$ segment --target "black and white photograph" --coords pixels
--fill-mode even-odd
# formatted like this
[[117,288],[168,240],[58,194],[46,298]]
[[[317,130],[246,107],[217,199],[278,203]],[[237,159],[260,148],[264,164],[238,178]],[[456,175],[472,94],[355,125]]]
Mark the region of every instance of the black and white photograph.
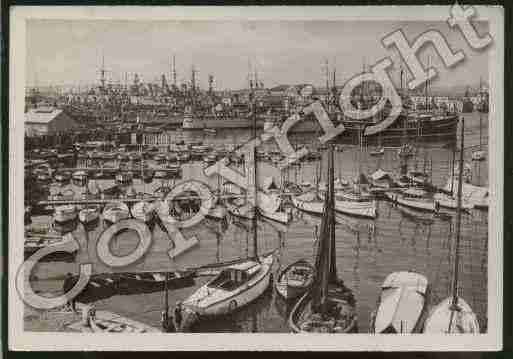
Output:
[[12,12],[10,66],[9,271],[10,348],[24,350],[232,350],[236,349],[315,350],[494,350],[502,346],[502,260],[504,53],[502,7],[456,5],[448,6],[286,7],[165,7],[16,7]]

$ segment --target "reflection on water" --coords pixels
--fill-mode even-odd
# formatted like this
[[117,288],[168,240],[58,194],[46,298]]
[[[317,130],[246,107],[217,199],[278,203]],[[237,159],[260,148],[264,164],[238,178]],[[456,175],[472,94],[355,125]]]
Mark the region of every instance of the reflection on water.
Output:
[[[449,211],[444,215],[424,213],[393,206],[390,202],[378,201],[378,217],[374,220],[358,219],[336,214],[337,271],[348,287],[353,289],[357,300],[358,326],[361,332],[368,332],[371,311],[375,309],[382,282],[388,274],[395,271],[413,270],[427,276],[431,287],[430,303],[437,304],[450,293],[452,265],[451,246],[455,229],[455,215]],[[246,257],[252,254],[252,240],[251,222],[230,217],[227,223],[207,219],[195,227],[184,230],[185,237],[196,236],[200,241],[200,245],[171,262],[167,256],[169,241],[157,226],[154,231],[154,242],[148,255],[138,268],[146,270],[160,270],[194,266]],[[474,210],[462,216],[460,295],[470,304],[477,315],[482,328],[486,328],[487,298],[487,213]],[[258,248],[261,253],[277,248],[274,270],[274,279],[279,269],[302,258],[314,261],[316,247],[315,240],[320,224],[320,217],[295,211],[292,224],[285,226],[268,221],[258,221]],[[288,332],[287,317],[291,307],[278,297],[271,286],[257,301],[229,316],[200,322],[193,330],[201,332]],[[117,295],[97,302],[98,309],[105,309],[160,327],[160,313],[164,306],[164,296],[162,292],[137,295]],[[349,148],[337,153],[336,174],[347,179],[357,176],[358,169],[370,174],[379,167],[391,172],[397,172],[399,163],[396,151],[387,150],[382,158],[373,158],[364,151],[362,162],[355,165],[356,149]],[[409,161],[410,168],[429,168],[434,183],[439,186],[444,185],[451,170],[451,151],[434,145],[419,148],[419,155]],[[306,162],[299,166],[292,166],[282,175],[268,163],[259,164],[259,176],[273,176],[278,183],[282,180],[314,183],[318,165],[314,162]],[[37,271],[41,277],[76,271],[76,264],[60,263],[41,263]],[[215,189],[219,179],[205,177],[202,163],[184,165],[184,177],[205,181]],[[195,287],[172,290],[169,295],[171,304],[184,299],[209,278],[197,278]],[[474,183],[483,185],[487,183],[487,161],[472,163]],[[98,236],[101,228],[89,233],[89,241],[85,240],[83,231],[80,227],[74,233],[84,246]],[[471,122],[467,139],[479,138]],[[133,245],[126,237],[116,245]],[[158,184],[143,185],[150,192]],[[94,272],[106,270],[95,263]],[[79,261],[87,261],[87,255],[79,255]],[[465,153],[466,158],[470,159],[470,153]]]

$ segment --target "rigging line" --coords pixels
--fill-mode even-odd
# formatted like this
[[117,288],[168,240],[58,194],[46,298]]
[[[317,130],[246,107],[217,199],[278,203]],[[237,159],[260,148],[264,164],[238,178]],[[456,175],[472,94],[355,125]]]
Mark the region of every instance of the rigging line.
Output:
[[[468,243],[468,251],[470,266],[470,275],[472,276],[474,268],[473,265],[472,261],[473,257],[472,252],[472,241],[469,235],[466,236]],[[471,286],[470,286],[472,297],[472,308],[476,307],[476,295],[475,289],[474,282],[475,281],[471,280]],[[476,227],[476,224],[473,220],[473,227]],[[473,232],[476,233],[475,229]],[[464,264],[463,267],[464,269]]]
[[[439,287],[437,284],[439,280],[439,277],[443,260],[446,257],[442,254],[441,253],[439,263],[437,269],[434,282],[434,287],[436,288],[435,292],[439,292],[438,291]],[[448,235],[443,237],[445,237],[445,239],[442,245],[442,252],[447,249],[447,246],[449,242],[449,239],[452,235],[452,218],[450,223],[449,221],[449,228]],[[435,293],[439,296],[438,293]]]

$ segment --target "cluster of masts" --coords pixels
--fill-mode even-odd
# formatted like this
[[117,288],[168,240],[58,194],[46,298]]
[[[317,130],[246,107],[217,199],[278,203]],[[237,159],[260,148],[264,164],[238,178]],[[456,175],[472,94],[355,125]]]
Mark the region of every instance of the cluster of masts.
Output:
[[[192,65],[191,72],[190,83],[183,81],[179,89],[177,82],[176,59],[174,55],[169,60],[169,72],[167,75],[163,73],[160,78],[160,91],[176,92],[180,89],[183,90],[188,90],[194,93],[195,92],[199,91],[199,86],[197,82],[197,71],[194,65]],[[102,60],[101,67],[99,67],[100,77],[99,81],[100,81],[99,91],[104,94],[109,92],[109,90],[113,88],[112,79],[108,80],[107,75],[108,71],[105,66],[105,59],[102,55]],[[138,73],[134,73],[133,77],[133,81],[131,85],[129,85],[128,80],[129,75],[127,71],[124,74],[124,88],[127,90],[132,90],[136,92],[142,86],[144,86],[144,82]],[[214,91],[214,76],[210,73],[208,76],[208,92],[211,93]],[[172,84],[168,84],[168,79],[172,79]],[[148,83],[145,85],[152,86],[152,84]],[[119,80],[119,85],[121,85]]]

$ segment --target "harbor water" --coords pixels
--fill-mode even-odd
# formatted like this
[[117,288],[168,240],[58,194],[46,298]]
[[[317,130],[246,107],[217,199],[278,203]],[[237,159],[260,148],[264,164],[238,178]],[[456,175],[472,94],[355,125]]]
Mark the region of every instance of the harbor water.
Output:
[[[380,200],[377,207],[378,215],[375,220],[360,219],[339,215],[336,233],[337,267],[339,276],[354,292],[357,303],[358,325],[360,332],[368,332],[371,312],[375,309],[380,293],[380,287],[387,275],[395,271],[411,270],[425,275],[430,283],[429,302],[433,306],[450,295],[453,260],[451,249],[456,230],[456,212],[449,210],[440,215],[396,207],[392,203]],[[241,258],[251,255],[253,250],[251,225],[250,221],[229,217],[226,222],[206,219],[196,226],[182,230],[185,237],[196,236],[200,244],[173,260],[166,255],[170,245],[166,235],[156,226],[152,246],[142,262],[130,267],[130,270],[173,270]],[[482,331],[486,331],[487,316],[488,212],[473,210],[462,215],[462,225],[459,293],[470,305],[478,317]],[[258,250],[262,253],[275,249],[277,253],[274,269],[274,279],[280,269],[301,258],[314,262],[316,245],[314,238],[320,224],[321,218],[294,210],[294,220],[286,226],[265,220],[259,221],[258,234]],[[270,286],[266,293],[255,302],[226,317],[201,321],[193,330],[202,332],[289,332],[288,316],[291,306],[283,302]],[[36,269],[37,278],[33,284],[36,289],[57,294],[62,288],[62,277],[68,272],[77,273],[79,263],[93,261],[93,274],[112,270],[94,258],[94,247],[102,228],[102,224],[98,228],[86,234],[80,225],[73,233],[82,246],[74,262],[41,262]],[[390,173],[398,173],[400,164],[397,149],[385,148],[385,156],[373,157],[369,153],[373,148],[348,147],[335,153],[335,176],[350,180],[361,172],[369,174],[380,168]],[[96,301],[96,307],[101,310],[107,310],[160,328],[161,313],[164,309],[164,292],[160,292],[131,295],[117,295]],[[433,184],[443,187],[450,177],[453,152],[441,143],[418,144],[417,155],[408,159],[408,168],[425,171],[431,175]],[[283,180],[315,183],[316,172],[326,176],[325,158],[320,162],[302,162],[300,166],[293,166],[281,173],[269,163],[260,163],[258,168],[259,182],[271,175],[278,184]],[[205,165],[199,161],[182,165],[183,180],[194,179],[207,183],[215,190],[221,181],[215,175],[208,179],[203,172]],[[219,131],[214,135],[206,135],[201,131],[187,135],[197,137],[207,143],[233,143],[249,139],[250,131],[224,133]],[[472,166],[472,184],[488,186],[488,161],[471,161],[471,149],[464,153],[466,162]],[[465,147],[479,145],[479,113],[465,114]],[[134,250],[139,240],[133,232],[123,232],[112,242],[112,250],[118,255],[125,255]],[[195,286],[169,291],[171,309],[177,301],[184,300],[210,278],[198,277]],[[161,182],[157,181],[145,185],[134,179],[135,186],[138,191],[151,193]],[[487,115],[483,115],[482,148],[487,149]],[[35,223],[49,223],[50,217],[33,218]],[[303,139],[311,142],[313,133]]]

